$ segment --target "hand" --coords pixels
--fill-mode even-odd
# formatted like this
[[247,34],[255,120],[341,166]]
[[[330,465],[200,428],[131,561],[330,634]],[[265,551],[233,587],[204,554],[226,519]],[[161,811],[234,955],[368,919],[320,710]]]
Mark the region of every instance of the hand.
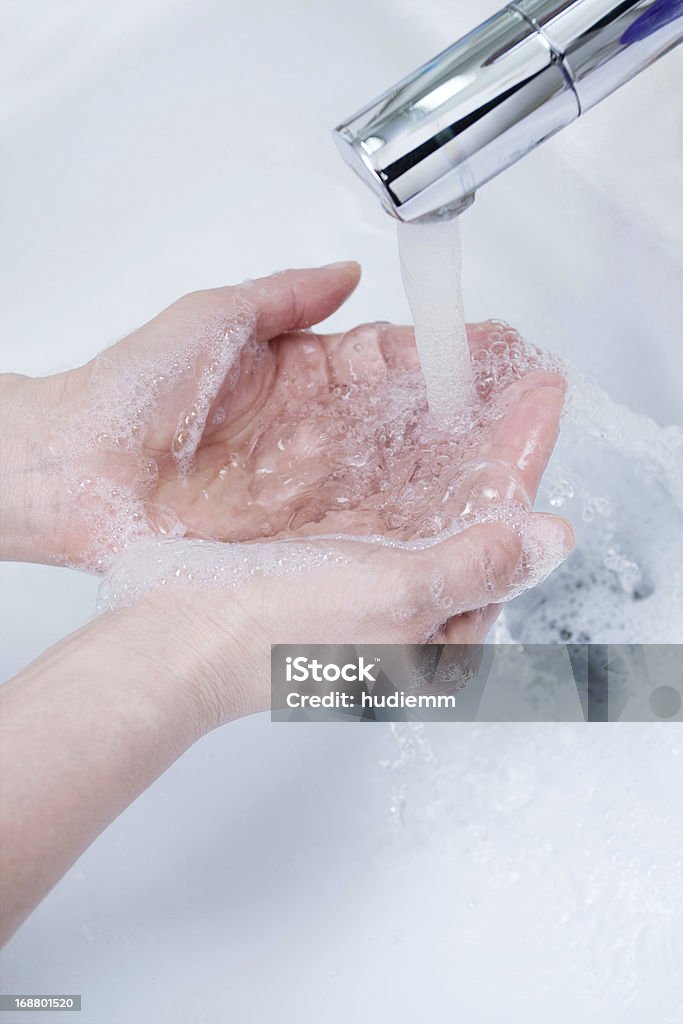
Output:
[[[246,540],[258,527],[226,531],[224,511],[240,516],[245,486],[230,486],[226,506],[202,506],[202,492],[216,480],[226,460],[232,436],[250,423],[266,401],[276,370],[278,348],[288,330],[306,327],[330,315],[348,296],[359,280],[358,264],[350,263],[308,271],[288,271],[257,282],[189,294],[139,329],[79,369],[36,380],[12,374],[1,378],[4,487],[0,541],[0,558],[55,562],[101,569],[130,536],[174,532]],[[238,389],[232,394],[224,425],[216,424],[216,412],[230,389],[229,374],[211,376],[230,348],[231,332],[243,326],[265,358],[254,366],[254,350],[244,354]],[[179,476],[178,449],[199,414],[200,422],[193,471]],[[128,498],[128,522],[113,524],[111,488]],[[211,408],[198,412],[198,385],[208,380],[213,389]],[[112,526],[120,532],[119,545],[111,545]],[[168,384],[179,366],[174,387]]]
[[[410,536],[404,528],[387,529],[377,493],[351,508],[334,508],[334,450],[328,443],[333,416],[326,417],[326,400],[356,377],[380,379],[394,369],[418,366],[412,330],[371,325],[343,335],[321,336],[292,329],[244,356],[238,381],[219,388],[203,418],[207,424],[198,440],[190,473],[180,478],[173,456],[174,437],[195,392],[182,397],[166,415],[154,414],[155,443],[146,440],[145,455],[155,453],[160,477],[149,508],[171,507],[190,535],[226,541],[298,537],[311,543],[300,552],[301,576],[252,578],[233,588],[186,592],[179,588],[150,596],[145,606],[155,621],[174,623],[170,632],[198,654],[195,685],[213,723],[268,706],[268,645],[279,642],[482,642],[498,611],[498,603],[536,582],[566,557],[574,541],[570,526],[554,517],[532,516],[517,531],[497,521],[475,526],[443,543],[418,552],[352,540],[316,543],[315,534]],[[511,498],[529,507],[556,437],[563,398],[563,382],[557,375],[537,370],[511,382],[504,395],[504,415],[489,424],[450,503],[454,515],[475,503],[499,502]],[[339,270],[286,273],[248,287],[252,304],[258,294],[258,322],[269,316],[268,334],[287,323],[304,322],[330,311],[330,279],[335,281],[334,304],[339,301]],[[244,292],[203,292],[182,301],[194,310],[193,330],[216,316],[216,302],[224,309],[227,295],[244,314]],[[470,327],[470,341],[475,356],[485,352],[492,332],[490,326]],[[300,417],[292,427],[291,406],[309,402],[314,395],[318,418]],[[318,570],[312,567],[317,554],[332,547],[339,562]],[[268,489],[262,487],[258,470],[268,466]],[[226,552],[202,553],[221,561]],[[116,348],[125,353],[131,338]],[[226,414],[212,422],[218,408]],[[176,315],[174,306],[162,318]]]
[[[33,452],[23,488],[22,531],[1,530],[6,556],[55,561],[101,569],[132,537],[159,534],[237,541],[319,533],[406,535],[403,525],[389,528],[380,489],[369,486],[363,500],[349,507],[337,506],[336,441],[332,435],[334,391],[358,380],[376,380],[398,369],[418,367],[412,330],[375,324],[341,335],[321,336],[302,330],[332,313],[356,286],[359,272],[356,264],[343,264],[317,270],[291,271],[245,285],[190,294],[83,368],[42,381],[21,381],[9,401],[32,410],[24,452]],[[468,505],[472,492],[531,501],[555,439],[563,394],[559,377],[537,371],[510,385],[506,417],[492,426],[476,451],[477,469],[465,475],[447,510],[455,514]],[[233,367],[229,366],[231,335],[236,330],[253,336]],[[474,354],[485,348],[491,330],[484,325],[469,328]],[[291,411],[315,399],[315,417],[292,418]],[[172,377],[174,362],[180,367],[175,383],[158,386],[157,380]]]
[[[299,570],[279,576],[277,569],[243,576],[237,586],[232,585],[230,561],[211,545],[201,550],[206,577],[201,586],[174,585],[172,569],[164,586],[154,589],[134,605],[142,631],[164,639],[161,647],[146,651],[162,665],[186,665],[182,692],[192,694],[196,729],[204,731],[270,707],[270,644],[482,644],[500,609],[500,603],[539,583],[565,560],[575,543],[571,526],[559,517],[531,514],[513,528],[498,521],[477,525],[422,549],[396,548],[360,540],[267,545],[271,562],[285,555],[297,561]],[[223,577],[213,582],[210,574],[217,565],[227,569]],[[177,553],[175,565],[181,566],[184,555]],[[245,557],[242,548],[233,565]]]

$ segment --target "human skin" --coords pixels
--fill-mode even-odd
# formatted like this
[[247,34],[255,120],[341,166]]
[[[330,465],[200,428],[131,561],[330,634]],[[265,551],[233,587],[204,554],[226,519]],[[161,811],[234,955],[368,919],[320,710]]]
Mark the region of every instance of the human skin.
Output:
[[[7,938],[97,835],[178,756],[206,732],[233,719],[269,707],[269,655],[271,643],[481,643],[505,598],[527,573],[521,537],[502,522],[481,523],[419,551],[352,540],[377,528],[376,509],[367,504],[324,523],[325,532],[342,532],[352,538],[334,544],[339,561],[294,577],[256,576],[237,588],[157,589],[130,608],[105,613],[46,652],[0,690],[2,732],[0,774],[2,937]],[[140,445],[159,467],[158,483],[143,496],[151,530],[160,508],[171,508],[190,535],[233,541],[258,538],[264,516],[275,522],[291,496],[277,493],[243,513],[253,483],[248,466],[233,491],[220,488],[221,501],[207,502],[199,496],[216,481],[227,452],[246,445],[258,419],[260,436],[268,437],[263,418],[277,420],[290,387],[324,388],[343,378],[348,362],[344,335],[312,335],[304,330],[328,317],[358,284],[358,265],[343,264],[317,270],[292,271],[235,288],[217,289],[187,296],[106,353],[113,381],[139,354],[179,345],[207,324],[229,325],[240,310],[251,310],[262,358],[243,368],[236,388],[214,397],[228,408],[226,418],[215,426],[208,415],[193,469],[180,484],[172,450],[180,418],[193,401],[193,381],[182,384],[158,409]],[[2,474],[0,557],[82,565],[95,542],[57,470],[60,461],[44,457],[60,443],[49,424],[84,408],[95,364],[38,381],[12,375],[0,379]],[[482,440],[480,454],[498,482],[501,472],[532,500],[556,438],[563,399],[562,380],[538,370],[510,385],[505,412]],[[363,352],[362,375],[383,375],[391,365],[415,366],[412,332],[399,328],[377,334]],[[572,528],[560,518],[530,513],[527,529],[541,555],[546,548],[558,564],[574,546]],[[129,484],[133,477],[128,453],[105,449],[94,452],[92,469]],[[322,524],[305,521],[293,531],[283,519],[281,533],[313,544]],[[473,327],[469,339],[475,351],[484,334]],[[439,574],[443,600],[434,602],[434,578]]]
[[[5,440],[0,519],[0,558],[87,566],[95,543],[92,518],[80,514],[80,496],[69,492],[70,484],[54,467],[66,443],[56,425],[85,419],[93,437],[106,428],[100,409],[90,410],[93,392],[117,394],[116,387],[124,372],[144,360],[162,360],[167,353],[183,353],[193,338],[219,336],[245,315],[253,318],[256,349],[243,353],[237,385],[226,381],[213,398],[189,474],[179,475],[173,447],[186,419],[196,414],[197,380],[212,355],[200,348],[192,354],[192,371],[168,394],[160,397],[133,448],[123,448],[109,437],[82,456],[80,475],[104,476],[135,490],[134,479],[141,459],[155,462],[158,474],[152,489],[144,493],[145,516],[151,528],[169,510],[182,522],[188,535],[227,541],[264,539],[263,524],[273,527],[268,537],[334,533],[370,534],[386,532],[371,497],[359,507],[329,513],[321,519],[301,515],[290,525],[294,495],[282,487],[265,491],[258,487],[259,468],[267,464],[276,479],[292,463],[310,475],[309,487],[324,483],[327,470],[324,409],[306,433],[301,429],[283,452],[278,445],[287,402],[297,405],[357,379],[378,382],[393,370],[419,366],[412,328],[371,326],[329,336],[305,330],[336,311],[360,280],[358,264],[346,263],[326,268],[289,271],[240,286],[214,289],[187,295],[101,355],[75,370],[36,380],[15,375],[0,377],[0,399],[6,424],[11,424],[11,440]],[[506,394],[509,412],[483,439],[478,453],[482,460],[504,467],[532,501],[540,475],[555,442],[564,393],[563,380],[550,372],[534,371],[511,385]],[[468,335],[473,355],[486,345],[487,325],[468,325]],[[220,475],[232,453],[241,463],[224,482]],[[215,409],[222,409],[222,423],[212,422]]]

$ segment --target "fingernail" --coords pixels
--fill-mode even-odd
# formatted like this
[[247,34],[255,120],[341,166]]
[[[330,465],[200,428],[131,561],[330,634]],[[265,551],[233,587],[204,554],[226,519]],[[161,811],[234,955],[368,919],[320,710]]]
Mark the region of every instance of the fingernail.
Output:
[[[565,389],[559,382],[555,384],[542,383],[531,384],[522,392],[516,404],[518,409],[535,410],[535,419],[539,419],[544,411],[559,421],[565,400]],[[525,430],[528,434],[528,427],[525,423]]]
[[569,522],[561,517],[549,515],[532,515],[522,530],[522,541],[529,566],[533,575],[543,579],[556,569],[564,562],[575,546],[576,540],[573,528]]
[[566,380],[560,375],[552,371],[540,370],[529,372],[519,379],[524,389],[524,393],[531,393],[546,388],[563,392],[566,390]]
[[321,269],[328,270],[336,270],[349,269],[360,270],[360,264],[354,260],[347,260],[345,261],[340,261],[327,264],[322,266]]

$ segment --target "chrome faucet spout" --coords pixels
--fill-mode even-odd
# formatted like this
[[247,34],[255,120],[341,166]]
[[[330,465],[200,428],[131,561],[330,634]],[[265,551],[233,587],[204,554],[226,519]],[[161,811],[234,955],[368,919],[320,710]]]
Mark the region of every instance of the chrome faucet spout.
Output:
[[516,0],[339,126],[333,134],[344,159],[375,192],[388,213],[406,222],[461,213],[472,201],[478,188],[591,108],[683,40],[683,0]]

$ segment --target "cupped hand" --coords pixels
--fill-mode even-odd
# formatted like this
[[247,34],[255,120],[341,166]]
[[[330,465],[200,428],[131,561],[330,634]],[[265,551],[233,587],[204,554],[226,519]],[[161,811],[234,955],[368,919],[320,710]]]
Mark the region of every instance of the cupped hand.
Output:
[[[266,549],[264,570],[246,570],[245,545],[202,545],[199,560],[188,559],[173,545],[172,569],[162,586],[152,586],[145,596],[113,616],[135,611],[136,630],[147,636],[146,652],[175,677],[190,700],[199,731],[206,731],[230,720],[270,708],[270,645],[332,644],[336,645],[441,643],[450,645],[458,662],[469,646],[482,644],[504,601],[539,583],[565,559],[575,543],[571,526],[559,517],[533,513],[514,529],[497,521],[481,523],[423,547],[390,546],[360,538],[329,541],[282,541],[257,547]],[[233,550],[239,579],[231,579],[231,560],[216,549]],[[186,567],[196,580],[190,586],[174,580],[177,572],[184,576]],[[289,569],[279,572],[278,563],[285,559]],[[222,566],[216,578],[210,578],[215,566]],[[164,637],[162,647],[154,643],[154,637]]]
[[[146,532],[222,541],[302,542],[301,572],[292,576],[258,575],[235,588],[159,592],[147,598],[153,614],[175,624],[172,630],[202,656],[199,690],[205,693],[215,721],[267,705],[267,653],[271,643],[443,642],[466,645],[483,641],[504,600],[540,580],[566,557],[574,542],[570,525],[555,517],[532,514],[514,530],[504,517],[478,522],[448,538],[415,549],[400,544],[415,537],[411,524],[388,525],[381,476],[366,478],[360,500],[336,502],[349,487],[339,485],[339,403],[358,389],[419,368],[412,330],[375,323],[342,334],[316,335],[309,327],[334,312],[358,282],[358,267],[349,264],[316,270],[290,271],[256,282],[189,295],[79,372],[71,400],[82,405],[91,436],[100,438],[90,450],[89,477],[104,476],[122,489],[132,488],[142,505]],[[513,378],[497,400],[497,414],[482,423],[444,508],[455,517],[512,499],[521,507],[530,507],[557,434],[564,393],[562,377],[539,368]],[[150,413],[149,390],[141,396],[134,434],[118,438],[105,420],[94,424],[91,410],[106,407],[102,397],[127,380],[151,380],[190,349],[191,361],[180,368],[175,385],[155,397]],[[485,324],[468,328],[474,362],[507,335]],[[69,547],[77,556],[93,542],[82,527],[93,520],[76,512]],[[240,334],[240,354],[231,365],[220,366],[220,338]],[[393,468],[393,480],[413,477],[420,453],[412,447]],[[312,553],[332,549],[330,565],[306,568]],[[140,466],[153,464],[151,479],[141,481]],[[381,447],[381,428],[373,441]]]
[[[140,602],[140,611],[180,643],[176,661],[186,664],[185,650],[196,651],[200,664],[188,672],[212,723],[267,705],[268,651],[271,643],[482,642],[503,601],[540,580],[566,557],[574,542],[571,527],[560,518],[528,512],[556,438],[565,390],[560,376],[542,369],[512,375],[490,405],[483,376],[479,420],[455,447],[447,432],[426,434],[411,416],[401,425],[394,405],[390,428],[383,429],[384,408],[368,406],[388,381],[410,377],[414,404],[418,362],[412,330],[375,323],[342,334],[318,335],[309,329],[335,311],[355,288],[360,273],[356,263],[287,272],[257,281],[188,295],[80,369],[38,382],[9,380],[7,407],[16,421],[31,407],[31,436],[22,443],[16,509],[2,535],[10,555],[105,569],[135,540],[161,537],[275,544],[279,551],[303,544],[298,574],[258,573],[237,587],[161,588]],[[475,365],[491,348],[517,344],[514,334],[481,324],[467,329]],[[388,514],[422,507],[439,519],[458,522],[458,531],[434,539],[435,524]],[[522,514],[515,524],[495,511],[511,501]],[[249,557],[249,543],[235,549],[238,558]],[[362,485],[353,490],[352,468]],[[338,415],[347,400],[350,414]],[[438,493],[439,509],[429,506]]]
[[[311,270],[291,270],[239,286],[192,293],[83,367],[62,379],[60,421],[53,447],[73,450],[67,485],[69,493],[57,557],[72,564],[104,567],[132,538],[152,534],[244,541],[327,534],[409,536],[413,524],[388,519],[386,484],[381,456],[364,477],[362,492],[349,501],[347,480],[340,482],[340,454],[353,417],[339,418],[338,411],[347,393],[419,367],[412,329],[376,324],[329,336],[310,332],[310,327],[335,312],[358,283],[359,266],[349,263]],[[530,504],[556,438],[563,399],[563,382],[557,375],[537,369],[513,381],[504,393],[501,412],[479,433],[475,450],[467,453],[467,468],[442,511],[456,515],[470,507],[472,494],[492,503],[512,497]],[[393,462],[391,484],[394,489],[418,476],[419,444]],[[474,358],[490,344],[491,325],[475,325],[468,328]],[[376,432],[363,440],[382,455],[381,414]],[[446,444],[444,460],[453,458]]]

